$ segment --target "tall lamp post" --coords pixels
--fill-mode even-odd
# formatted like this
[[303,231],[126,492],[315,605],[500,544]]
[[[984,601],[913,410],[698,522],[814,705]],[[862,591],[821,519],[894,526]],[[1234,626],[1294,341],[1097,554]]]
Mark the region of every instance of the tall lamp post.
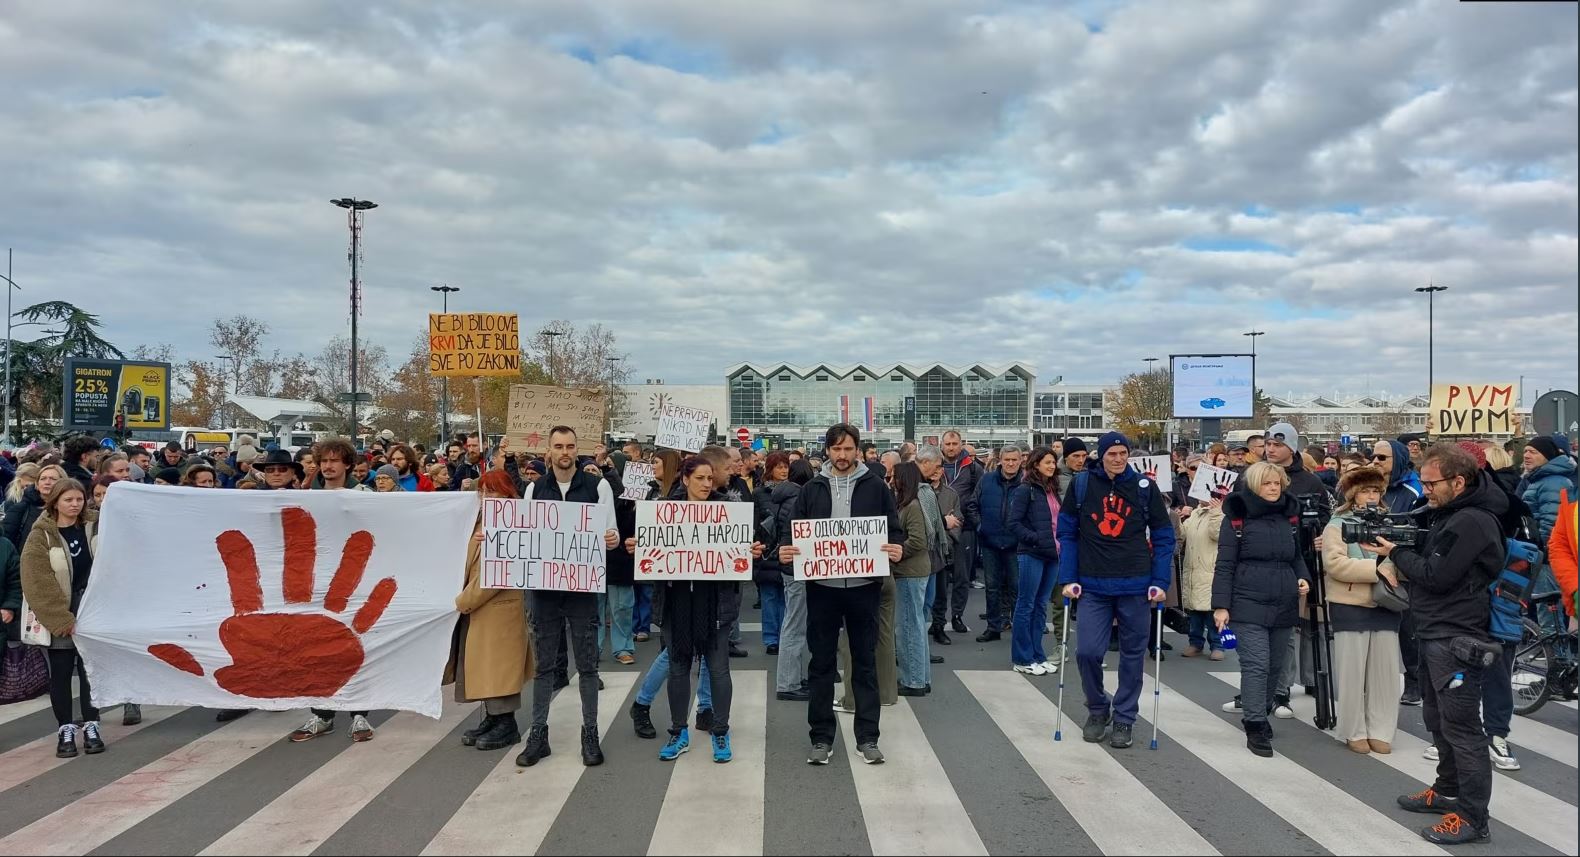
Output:
[[540,331],[540,335],[548,338],[547,345],[549,366],[545,367],[551,383],[557,386],[560,382],[555,371],[555,341],[566,334],[562,331],[545,328]]
[[1153,357],[1143,358],[1143,362],[1147,365],[1146,374],[1149,376],[1155,369],[1155,363],[1158,362],[1161,358]]
[[[448,400],[449,396],[448,375],[442,378],[443,389],[441,403],[441,421],[442,425],[441,444],[448,443],[450,435],[448,416]],[[445,285],[430,287],[431,291],[442,293],[443,306],[442,311],[448,313],[448,297],[450,293],[459,292],[461,288]]]
[[[218,428],[224,428],[225,424],[223,410],[225,402],[225,385],[224,368],[220,373],[220,400],[218,408],[219,424]],[[240,362],[234,355],[220,354],[222,355],[214,355],[216,359],[222,361],[231,361],[236,370],[238,379],[237,387],[239,391],[239,378]]]
[[12,249],[8,248],[6,281],[7,285],[6,335],[4,381],[4,408],[3,425],[0,425],[0,445],[10,448],[11,442],[10,428],[11,378],[11,350],[13,325],[12,320],[12,290],[21,291],[20,287],[11,278]]
[[606,357],[606,363],[608,367],[609,387],[609,417],[608,432],[612,442],[615,426],[615,368],[619,362],[619,358],[613,357]]
[[1258,338],[1266,333],[1265,331],[1254,330],[1243,333],[1242,335],[1251,338],[1251,353],[1254,358],[1256,354],[1256,343]]
[[1413,290],[1418,293],[1424,293],[1428,294],[1429,310],[1429,381],[1427,395],[1430,399],[1432,387],[1434,383],[1434,354],[1435,350],[1434,335],[1434,306],[1436,293],[1448,290],[1448,287],[1430,284],[1425,287],[1418,287]]
[[331,200],[331,203],[348,211],[348,225],[351,241],[349,256],[351,271],[350,296],[351,322],[351,346],[350,379],[351,392],[350,411],[350,434],[352,442],[355,447],[359,429],[358,412],[358,320],[360,309],[360,286],[358,270],[359,260],[359,240],[363,212],[376,208],[377,204],[371,201],[347,197]]

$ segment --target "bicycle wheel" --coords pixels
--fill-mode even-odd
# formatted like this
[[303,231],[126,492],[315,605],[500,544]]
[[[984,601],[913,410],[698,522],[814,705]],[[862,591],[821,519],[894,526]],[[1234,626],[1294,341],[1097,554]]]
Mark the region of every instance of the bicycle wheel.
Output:
[[1516,714],[1527,716],[1538,710],[1549,698],[1551,691],[1548,678],[1555,667],[1554,656],[1550,641],[1544,637],[1536,623],[1527,618],[1523,622],[1523,636],[1515,651],[1511,678],[1513,694],[1513,709]]

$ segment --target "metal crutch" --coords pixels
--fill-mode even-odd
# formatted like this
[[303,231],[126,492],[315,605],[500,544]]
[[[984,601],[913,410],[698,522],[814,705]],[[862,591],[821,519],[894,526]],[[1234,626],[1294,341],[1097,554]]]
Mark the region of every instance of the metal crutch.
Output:
[[1062,741],[1062,719],[1063,715],[1062,706],[1066,675],[1065,664],[1068,651],[1068,630],[1070,611],[1070,599],[1066,596],[1063,600],[1064,608],[1060,646],[1059,678],[1056,723],[1054,738],[1055,743]]
[[1161,679],[1162,625],[1164,606],[1164,602],[1158,602],[1156,612],[1156,623],[1157,629],[1155,657],[1154,692],[1154,709],[1152,717],[1154,732],[1151,742],[1150,749],[1155,751],[1158,747],[1159,717],[1159,708],[1161,689]]

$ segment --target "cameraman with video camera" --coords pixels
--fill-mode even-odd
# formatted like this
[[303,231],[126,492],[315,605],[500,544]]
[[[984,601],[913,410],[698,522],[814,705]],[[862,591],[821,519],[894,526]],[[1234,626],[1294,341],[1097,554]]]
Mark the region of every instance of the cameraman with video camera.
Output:
[[1405,550],[1383,537],[1361,549],[1392,560],[1401,579],[1408,581],[1419,645],[1424,720],[1439,754],[1436,783],[1421,793],[1398,797],[1398,804],[1409,811],[1444,814],[1443,822],[1420,831],[1423,838],[1438,844],[1464,844],[1489,838],[1488,806],[1492,787],[1491,764],[1480,712],[1483,672],[1502,650],[1489,636],[1490,610],[1488,587],[1503,569],[1506,551],[1500,519],[1509,506],[1505,492],[1479,472],[1475,459],[1454,444],[1436,444],[1422,456],[1420,476],[1428,505],[1419,518],[1427,533],[1417,550]]

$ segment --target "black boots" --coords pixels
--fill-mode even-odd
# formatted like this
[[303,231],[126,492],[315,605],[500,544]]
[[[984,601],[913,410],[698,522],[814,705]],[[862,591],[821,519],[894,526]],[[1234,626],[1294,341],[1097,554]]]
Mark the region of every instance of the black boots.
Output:
[[1274,755],[1272,743],[1272,731],[1270,725],[1265,721],[1251,722],[1247,720],[1244,724],[1248,749],[1257,756],[1269,758]]
[[526,746],[521,754],[516,758],[516,765],[522,767],[530,767],[551,754],[546,728],[533,727],[528,736]]
[[644,705],[638,702],[633,702],[629,712],[637,737],[645,739],[652,739],[656,737],[656,730],[651,720],[650,713],[650,705]]
[[514,713],[496,717],[490,729],[475,737],[475,745],[478,750],[487,751],[497,750],[512,746],[521,742],[521,737]]
[[942,645],[951,645],[952,641],[946,633],[942,624],[933,624],[929,631],[931,639],[936,643]]
[[461,742],[463,746],[474,746],[479,736],[483,735],[493,728],[498,718],[494,715],[485,715],[476,726],[462,733]]
[[584,765],[589,767],[603,764],[604,756],[600,748],[597,728],[593,726],[583,726],[581,736],[581,744],[582,758]]

